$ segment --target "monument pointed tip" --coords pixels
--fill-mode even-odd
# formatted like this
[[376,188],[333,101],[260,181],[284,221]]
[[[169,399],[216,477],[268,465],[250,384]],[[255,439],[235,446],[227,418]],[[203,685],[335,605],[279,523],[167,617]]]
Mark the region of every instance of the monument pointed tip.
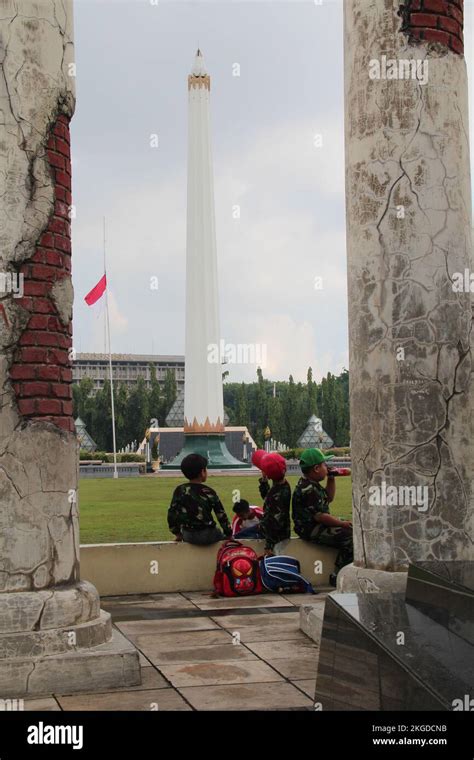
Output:
[[203,55],[201,49],[198,47],[194,62],[191,73],[194,76],[206,76],[207,72],[205,67]]

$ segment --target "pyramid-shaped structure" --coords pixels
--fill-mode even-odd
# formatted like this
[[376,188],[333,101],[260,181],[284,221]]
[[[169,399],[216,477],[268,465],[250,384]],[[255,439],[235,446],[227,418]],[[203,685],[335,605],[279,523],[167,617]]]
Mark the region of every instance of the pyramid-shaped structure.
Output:
[[165,420],[168,427],[184,427],[184,391],[182,388],[178,393],[177,397],[168,414]]
[[97,450],[97,445],[90,435],[87,430],[84,422],[78,417],[75,421],[76,434],[80,444],[80,448],[86,451],[93,452]]
[[[178,393],[177,397],[165,420],[167,426],[180,428],[184,427],[184,389],[181,389]],[[229,422],[229,418],[226,412],[224,412],[224,425],[227,426]]]
[[329,436],[323,429],[322,420],[315,415],[312,415],[307,422],[307,426],[297,442],[297,448],[318,448],[323,450],[332,448],[334,444],[333,440]]

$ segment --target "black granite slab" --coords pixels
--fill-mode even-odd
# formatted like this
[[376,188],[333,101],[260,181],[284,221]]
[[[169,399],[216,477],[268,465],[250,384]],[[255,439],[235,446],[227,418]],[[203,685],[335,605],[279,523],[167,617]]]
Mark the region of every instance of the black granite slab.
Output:
[[440,624],[474,645],[474,562],[439,562],[430,562],[416,563],[409,568],[406,592],[406,601]]
[[332,594],[327,597],[316,685],[315,702],[321,702],[323,710],[453,710],[453,700],[474,694],[474,647],[450,628],[446,628],[415,606],[406,603],[404,594]]
[[410,565],[408,573],[408,584],[413,577],[420,578],[421,574],[427,578],[435,576],[436,581],[441,587],[443,580],[448,587],[455,587],[466,592],[474,593],[474,561],[436,561],[431,561],[417,562]]

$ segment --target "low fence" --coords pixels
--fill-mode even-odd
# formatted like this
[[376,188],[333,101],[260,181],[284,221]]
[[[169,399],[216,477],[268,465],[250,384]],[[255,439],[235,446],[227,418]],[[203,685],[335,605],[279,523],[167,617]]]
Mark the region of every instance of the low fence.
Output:
[[[79,470],[79,478],[114,478],[114,464],[107,464],[93,463],[95,464],[80,465]],[[142,463],[117,463],[117,471],[118,477],[137,477],[145,472],[145,465]]]
[[[288,459],[287,462],[287,474],[296,474],[301,475],[301,469],[299,464],[299,460],[295,459]],[[334,457],[330,462],[332,466],[340,467],[344,467],[351,468],[351,457]]]

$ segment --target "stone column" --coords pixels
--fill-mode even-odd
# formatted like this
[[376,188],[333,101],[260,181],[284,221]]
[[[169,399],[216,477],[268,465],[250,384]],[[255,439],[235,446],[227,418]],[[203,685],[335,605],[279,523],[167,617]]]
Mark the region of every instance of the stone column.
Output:
[[2,184],[0,206],[0,697],[10,697],[140,683],[138,653],[120,636],[112,632],[110,615],[100,610],[98,592],[92,584],[80,581],[78,504],[77,499],[78,447],[72,414],[71,371],[72,327],[71,240],[70,227],[71,179],[69,124],[75,105],[72,22],[72,0],[4,0],[0,22],[0,110],[2,117],[0,148],[0,175]]
[[463,0],[410,0],[400,7],[400,0],[346,0],[345,11],[346,185],[350,344],[351,428],[353,472],[354,565],[340,573],[340,590],[383,588],[388,579],[402,581],[409,561],[474,559],[472,495],[473,455],[470,390],[471,357],[470,336],[472,319],[469,289],[460,292],[458,274],[471,270],[471,198],[466,64],[463,55]]

